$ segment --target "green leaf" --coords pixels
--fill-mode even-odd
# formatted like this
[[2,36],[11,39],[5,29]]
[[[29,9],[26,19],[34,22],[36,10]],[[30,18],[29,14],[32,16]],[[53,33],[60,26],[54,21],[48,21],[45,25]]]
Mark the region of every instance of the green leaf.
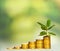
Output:
[[49,32],[48,33],[52,35],[57,35],[55,33]]
[[45,25],[39,22],[36,22],[40,25],[42,26],[46,26]]
[[47,28],[45,25],[39,22],[37,22],[40,26],[41,24],[41,29],[44,30],[48,29]]
[[47,30],[47,27],[45,26],[41,26],[42,31],[43,30]]
[[46,35],[48,34],[44,31],[42,31],[41,33],[40,31],[40,36]]
[[56,25],[53,25],[49,27],[48,30],[49,30],[55,26]]
[[51,25],[51,21],[49,20],[47,20],[47,22],[46,26],[49,27]]

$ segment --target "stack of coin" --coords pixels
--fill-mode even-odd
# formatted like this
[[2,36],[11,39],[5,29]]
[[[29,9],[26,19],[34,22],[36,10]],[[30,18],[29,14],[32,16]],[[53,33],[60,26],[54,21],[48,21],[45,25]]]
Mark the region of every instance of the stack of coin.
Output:
[[24,49],[28,49],[28,44],[21,44],[21,48]]
[[45,36],[43,37],[44,47],[46,49],[50,49],[51,47],[51,43],[50,36]]
[[29,49],[35,49],[35,42],[29,42],[28,45]]
[[14,48],[7,48],[8,50],[12,50]]
[[13,49],[20,49],[20,46],[14,46]]
[[41,40],[37,39],[35,43],[36,43],[36,48],[38,49],[42,49],[43,47],[43,40]]

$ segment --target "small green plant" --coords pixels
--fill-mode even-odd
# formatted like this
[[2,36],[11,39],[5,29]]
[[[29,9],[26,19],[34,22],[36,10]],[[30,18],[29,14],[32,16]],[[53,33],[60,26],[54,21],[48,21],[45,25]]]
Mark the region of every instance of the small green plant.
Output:
[[49,20],[48,19],[46,25],[43,24],[39,22],[36,22],[42,27],[40,28],[44,31],[40,32],[40,36],[47,35],[57,35],[55,33],[51,32],[48,31],[56,25],[51,25],[51,21]]

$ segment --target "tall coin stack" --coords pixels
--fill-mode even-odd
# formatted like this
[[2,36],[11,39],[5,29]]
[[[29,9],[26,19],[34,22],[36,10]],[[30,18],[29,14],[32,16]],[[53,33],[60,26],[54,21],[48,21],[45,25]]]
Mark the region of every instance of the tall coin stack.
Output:
[[51,47],[50,36],[44,36],[43,38],[44,48],[46,49],[50,49]]

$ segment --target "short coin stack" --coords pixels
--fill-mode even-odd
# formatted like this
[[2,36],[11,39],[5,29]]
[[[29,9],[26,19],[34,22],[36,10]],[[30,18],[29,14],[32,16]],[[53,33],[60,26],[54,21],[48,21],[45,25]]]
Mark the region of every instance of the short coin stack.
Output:
[[31,49],[35,49],[35,42],[29,42],[28,44],[28,48]]
[[43,47],[43,40],[41,40],[37,39],[36,42],[36,48],[38,49],[42,49]]
[[21,47],[21,49],[28,49],[28,44],[22,44]]

